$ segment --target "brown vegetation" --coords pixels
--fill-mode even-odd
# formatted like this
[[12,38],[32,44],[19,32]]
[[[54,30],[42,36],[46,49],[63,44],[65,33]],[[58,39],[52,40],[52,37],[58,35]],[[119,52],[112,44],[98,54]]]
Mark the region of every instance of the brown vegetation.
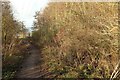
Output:
[[71,77],[76,78],[76,77],[83,78],[95,78],[93,77],[100,78],[109,78],[118,62],[119,58],[118,55],[118,3],[71,3],[67,2],[69,3],[49,3],[48,8],[47,6],[43,12],[44,13],[37,12],[35,19],[36,17],[36,19],[34,28],[38,30],[33,32],[33,39],[37,45],[41,46],[42,50],[42,54],[44,55],[44,59],[46,66],[50,66],[49,67],[48,71],[55,72],[61,72],[61,75],[56,76],[58,77],[67,78]]

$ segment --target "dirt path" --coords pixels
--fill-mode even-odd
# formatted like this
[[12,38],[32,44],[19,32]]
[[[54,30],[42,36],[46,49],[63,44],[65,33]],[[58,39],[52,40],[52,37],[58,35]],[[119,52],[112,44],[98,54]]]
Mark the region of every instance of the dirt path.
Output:
[[21,64],[21,68],[16,75],[16,78],[39,78],[41,73],[40,69],[41,71],[40,66],[41,62],[40,57],[40,53],[38,49],[36,47],[32,46],[32,48],[30,50],[30,55],[24,60],[22,66]]

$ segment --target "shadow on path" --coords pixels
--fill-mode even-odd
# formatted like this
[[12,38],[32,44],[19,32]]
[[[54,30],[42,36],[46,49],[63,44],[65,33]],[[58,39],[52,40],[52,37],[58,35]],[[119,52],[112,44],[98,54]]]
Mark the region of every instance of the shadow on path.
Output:
[[24,60],[22,65],[21,66],[21,67],[17,73],[15,78],[36,78],[40,77],[41,71],[41,67],[40,67],[42,60],[41,62],[40,50],[34,46],[31,46],[30,50],[29,51],[30,53],[28,57],[27,56],[25,60]]

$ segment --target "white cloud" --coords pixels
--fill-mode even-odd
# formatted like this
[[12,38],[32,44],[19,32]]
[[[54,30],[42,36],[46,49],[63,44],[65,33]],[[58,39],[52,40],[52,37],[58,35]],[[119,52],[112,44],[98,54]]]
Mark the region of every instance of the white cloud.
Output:
[[20,21],[24,21],[24,22],[27,28],[28,27],[29,28],[30,26],[31,28],[33,23],[34,17],[32,16],[34,16],[36,11],[38,11],[42,9],[47,5],[48,1],[49,0],[10,0],[11,3],[13,7],[14,11],[14,12],[16,16]]

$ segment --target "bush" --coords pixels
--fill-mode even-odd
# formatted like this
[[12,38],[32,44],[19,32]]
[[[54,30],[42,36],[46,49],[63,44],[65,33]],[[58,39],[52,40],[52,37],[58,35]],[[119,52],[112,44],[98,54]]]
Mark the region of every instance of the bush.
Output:
[[[39,29],[33,35],[33,36],[37,41],[36,43],[42,46],[42,54],[44,55],[44,59],[46,63],[54,69],[53,66],[56,67],[56,65],[60,65],[61,68],[68,66],[73,68],[75,69],[79,67],[77,66],[84,67],[79,71],[81,72],[76,72],[80,75],[76,77],[92,78],[95,77],[102,78],[106,78],[110,77],[111,73],[113,70],[115,66],[118,61],[118,42],[117,44],[118,38],[118,8],[118,4],[116,3],[50,3],[48,7],[45,9],[43,13],[38,13],[36,16],[36,23],[35,28]],[[73,73],[69,71],[67,75],[71,75]],[[65,77],[69,77],[71,76],[67,76]]]

